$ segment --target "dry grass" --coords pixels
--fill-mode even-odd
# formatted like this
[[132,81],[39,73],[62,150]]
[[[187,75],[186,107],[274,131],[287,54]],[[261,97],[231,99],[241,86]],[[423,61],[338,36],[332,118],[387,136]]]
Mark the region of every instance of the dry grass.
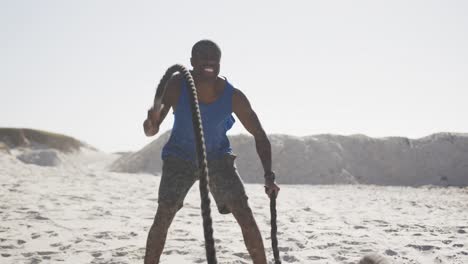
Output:
[[78,150],[85,145],[84,143],[71,137],[60,134],[44,131],[31,129],[17,128],[0,128],[0,143],[2,143],[11,149],[20,147],[41,148],[52,148],[60,151],[66,153],[73,152]]

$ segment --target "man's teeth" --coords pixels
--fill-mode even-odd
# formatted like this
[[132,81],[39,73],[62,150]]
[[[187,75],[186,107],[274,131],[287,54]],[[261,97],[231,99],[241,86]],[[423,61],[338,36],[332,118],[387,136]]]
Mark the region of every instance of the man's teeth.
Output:
[[204,68],[204,71],[209,72],[214,72],[214,69],[212,68]]

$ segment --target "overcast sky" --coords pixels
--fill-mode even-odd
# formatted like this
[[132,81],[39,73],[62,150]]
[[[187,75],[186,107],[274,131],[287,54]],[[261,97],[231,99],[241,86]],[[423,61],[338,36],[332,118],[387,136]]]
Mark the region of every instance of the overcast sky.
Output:
[[[189,64],[191,46],[198,40],[208,38],[217,42],[222,49],[221,74],[247,95],[268,133],[281,133],[301,136],[326,133],[349,135],[360,134],[377,137],[402,136],[417,138],[441,131],[468,132],[468,1],[462,1],[243,1],[117,1],[113,0],[47,1],[0,0],[0,127],[28,127],[66,134],[77,138],[105,151],[137,150],[155,138],[145,138],[141,126],[155,93],[155,87],[167,68],[176,63]],[[231,133],[246,133],[238,121]],[[172,116],[162,125],[162,131],[172,127]]]

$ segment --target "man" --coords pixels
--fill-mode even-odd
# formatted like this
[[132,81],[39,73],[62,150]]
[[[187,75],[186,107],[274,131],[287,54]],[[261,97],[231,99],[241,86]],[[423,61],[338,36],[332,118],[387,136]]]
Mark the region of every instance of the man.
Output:
[[[256,148],[265,172],[265,190],[268,195],[276,195],[279,190],[271,166],[271,148],[269,140],[247,98],[241,91],[235,88],[225,79],[218,76],[220,68],[221,51],[217,44],[209,40],[201,40],[192,47],[191,65],[193,66],[192,75],[196,85],[202,118],[209,172],[209,186],[218,208],[219,212],[223,214],[232,213],[241,227],[247,249],[254,263],[267,264],[262,238],[248,203],[243,184],[237,172],[234,162],[235,157],[232,152],[226,133],[234,124],[233,111],[245,127],[255,138]],[[158,263],[165,243],[168,229],[177,211],[182,207],[185,196],[198,177],[198,172],[196,167],[195,144],[188,94],[185,79],[180,75],[174,75],[168,82],[161,109],[149,109],[147,118],[144,123],[144,131],[147,136],[152,136],[158,133],[160,125],[172,106],[174,114],[174,124],[169,141],[165,145],[162,152],[163,170],[159,190],[158,207],[156,215],[148,236],[145,258],[145,264]]]

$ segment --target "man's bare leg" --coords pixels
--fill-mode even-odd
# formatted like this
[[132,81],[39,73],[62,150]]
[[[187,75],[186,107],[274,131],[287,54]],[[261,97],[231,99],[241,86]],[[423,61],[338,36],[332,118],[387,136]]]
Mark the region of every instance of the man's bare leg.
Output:
[[158,264],[161,255],[164,247],[167,235],[167,232],[177,211],[177,206],[170,206],[162,204],[159,204],[155,218],[152,226],[150,229],[147,240],[146,251],[145,255],[144,264]]
[[234,206],[230,209],[241,228],[245,244],[254,264],[267,264],[266,258],[265,251],[262,239],[261,234],[252,213],[251,209],[247,206]]

